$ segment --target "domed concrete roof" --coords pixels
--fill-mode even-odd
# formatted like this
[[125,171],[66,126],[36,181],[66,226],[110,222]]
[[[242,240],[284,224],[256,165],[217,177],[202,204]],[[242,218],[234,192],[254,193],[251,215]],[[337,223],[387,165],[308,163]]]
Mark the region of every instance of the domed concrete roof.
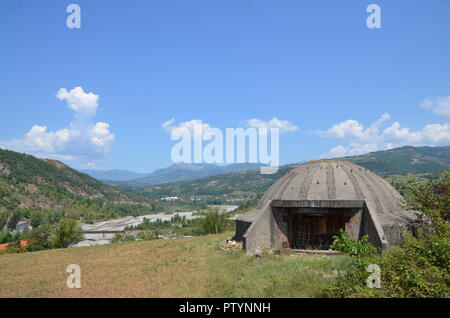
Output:
[[258,204],[257,209],[261,209],[270,202],[276,200],[282,200],[286,201],[295,200],[328,200],[333,201],[345,200],[364,201],[370,210],[374,212],[382,224],[388,224],[411,218],[411,214],[404,211],[399,205],[401,196],[389,183],[368,169],[354,164],[347,161],[335,160],[322,160],[318,161],[311,161],[301,165],[293,169],[273,184],[265,193]]
[[272,185],[265,193],[254,210],[237,217],[236,238],[244,241],[248,252],[259,246],[278,248],[280,228],[274,215],[278,208],[293,208],[292,213],[309,213],[299,211],[306,211],[317,208],[325,212],[330,208],[339,208],[335,211],[344,211],[350,209],[362,211],[362,216],[355,219],[352,224],[357,226],[362,234],[368,234],[372,244],[385,249],[390,244],[399,244],[402,239],[402,229],[415,218],[413,213],[405,211],[400,206],[401,195],[387,182],[368,169],[346,161],[338,160],[321,160],[308,162],[293,169],[287,173]]

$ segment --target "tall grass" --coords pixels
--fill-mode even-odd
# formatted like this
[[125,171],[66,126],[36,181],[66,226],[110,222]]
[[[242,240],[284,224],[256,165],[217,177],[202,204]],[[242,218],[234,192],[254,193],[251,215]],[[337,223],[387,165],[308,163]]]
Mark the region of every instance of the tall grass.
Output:
[[332,275],[333,270],[337,271],[345,269],[350,262],[350,258],[344,255],[336,256],[287,256],[267,255],[262,258],[250,257],[239,251],[228,251],[211,260],[209,264],[209,274],[206,297],[321,297],[323,289],[329,285],[334,279]]

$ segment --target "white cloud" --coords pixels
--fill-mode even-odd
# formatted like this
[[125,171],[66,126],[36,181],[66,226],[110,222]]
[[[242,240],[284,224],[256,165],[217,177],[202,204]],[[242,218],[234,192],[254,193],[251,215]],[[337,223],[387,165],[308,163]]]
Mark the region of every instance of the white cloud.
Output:
[[434,99],[428,98],[426,98],[422,101],[421,106],[422,108],[430,110],[436,115],[446,121],[447,123],[450,122],[450,96],[447,96],[443,97],[439,96]]
[[387,128],[383,132],[383,137],[388,140],[400,145],[445,145],[450,143],[450,128],[449,124],[431,124],[427,125],[419,131],[412,132],[409,128],[401,128],[399,122],[396,122]]
[[351,119],[334,125],[326,131],[317,131],[317,134],[322,137],[329,138],[338,138],[340,139],[353,138],[370,141],[377,137],[379,134],[379,129],[382,123],[390,119],[390,114],[385,113],[376,121],[366,128],[364,125],[355,120]]
[[202,120],[192,120],[184,122],[179,123],[178,125],[174,125],[175,119],[173,118],[162,124],[163,129],[170,133],[175,133],[179,132],[182,133],[182,130],[186,129],[192,136],[202,136],[204,140],[210,140],[213,136],[213,132],[216,128],[212,127],[209,123],[203,123]]
[[[357,155],[375,151],[378,150],[379,146],[377,143],[369,144],[362,144],[354,142],[350,142],[349,146],[345,147],[341,145],[334,147],[328,152],[321,155],[320,157],[323,158],[333,158],[340,157]],[[393,147],[390,147],[386,149],[389,149]]]
[[256,129],[263,128],[269,130],[272,128],[277,128],[282,132],[290,132],[297,131],[299,128],[295,125],[286,120],[281,120],[275,117],[268,121],[264,121],[257,119],[250,119],[246,121],[246,125],[249,127],[258,128]]
[[[324,138],[347,139],[348,145],[339,145],[332,148],[327,152],[321,155],[322,158],[332,158],[336,157],[357,155],[380,150],[384,150],[407,145],[416,146],[441,146],[450,144],[450,127],[449,123],[442,124],[438,123],[428,124],[421,129],[413,132],[410,128],[404,127],[397,121],[382,130],[381,128],[384,123],[392,117],[389,114],[385,113],[376,121],[366,128],[362,123],[352,119],[336,124],[324,131],[315,131],[314,133]],[[433,100],[427,98],[422,101],[421,106],[426,109],[430,109],[437,115],[445,119],[450,115],[448,111],[450,104],[450,98],[444,97],[439,97]]]
[[[199,135],[203,135],[203,140],[210,140],[213,136],[216,128],[207,123],[205,123],[201,120],[192,120],[175,124],[176,120],[173,118],[162,124],[162,128],[168,132],[171,133],[179,131],[181,134],[181,130],[185,129],[189,131],[192,136]],[[281,132],[290,132],[298,130],[298,127],[285,120],[281,120],[274,118],[268,121],[262,121],[258,119],[254,119],[246,120],[245,122],[248,127],[257,128],[266,128],[270,131],[270,128],[279,128]]]
[[74,111],[74,117],[69,127],[55,131],[48,131],[47,126],[34,125],[26,134],[23,138],[15,139],[8,141],[0,141],[0,147],[22,152],[30,153],[42,157],[52,158],[81,164],[104,159],[109,155],[111,145],[114,140],[114,136],[109,130],[109,124],[104,122],[92,122],[98,107],[99,96],[93,93],[85,93],[81,87],[76,87],[69,91],[65,88],[61,88],[56,95],[58,99],[66,101],[69,108]]

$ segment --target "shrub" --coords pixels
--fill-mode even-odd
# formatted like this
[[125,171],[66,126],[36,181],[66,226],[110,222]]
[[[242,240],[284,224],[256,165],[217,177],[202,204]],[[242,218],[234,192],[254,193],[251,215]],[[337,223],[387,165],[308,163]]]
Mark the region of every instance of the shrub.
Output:
[[75,244],[82,240],[82,229],[75,220],[65,219],[60,222],[58,226],[54,230],[51,239],[52,246],[55,248],[67,248],[71,244]]
[[361,238],[358,242],[354,241],[348,234],[348,233],[340,229],[340,234],[333,236],[333,242],[331,245],[331,249],[343,252],[348,253],[352,256],[367,256],[375,254],[378,250],[368,242],[368,236],[366,235]]
[[[442,177],[436,180],[430,180],[422,184],[412,177],[408,182],[404,203],[405,207],[418,212],[418,218],[414,228],[413,235],[408,232],[402,245],[389,248],[380,258],[358,257],[350,266],[346,274],[336,280],[335,285],[324,290],[324,295],[330,297],[450,297],[450,255],[449,216],[450,178],[447,172]],[[368,276],[366,269],[369,264],[376,264],[380,266],[381,272],[381,289],[371,289],[366,286],[366,280]],[[349,243],[346,238],[335,243],[339,249]]]
[[12,245],[12,246],[5,249],[1,251],[0,250],[0,255],[4,254],[8,254],[23,253],[28,251],[27,248],[28,247],[18,247],[14,245]]
[[138,235],[139,239],[144,240],[153,240],[157,238],[153,232],[140,232]]
[[198,223],[199,227],[199,234],[217,234],[221,233],[227,228],[228,222],[226,215],[220,212],[220,210],[216,208],[209,208],[205,214],[204,218],[199,219]]
[[0,244],[6,243],[18,240],[18,236],[8,231],[3,231],[1,232],[0,233]]
[[112,243],[126,242],[129,241],[135,241],[135,238],[131,235],[125,235],[121,233],[116,233],[113,238],[112,241]]
[[116,233],[111,241],[113,243],[117,243],[123,241],[124,235],[121,233]]
[[450,251],[449,240],[443,240],[437,237],[430,237],[426,239],[418,239],[411,236],[406,238],[402,247],[393,247],[386,252],[382,260],[381,266],[383,278],[383,294],[387,297],[445,297],[449,295],[450,277],[450,273],[448,269],[450,260]]
[[[450,277],[449,273],[450,247],[448,241],[441,238],[431,237],[427,239],[418,239],[408,235],[402,247],[392,247],[380,257],[358,257],[352,263],[344,276],[338,278],[334,286],[325,289],[324,295],[328,297],[444,297],[449,296]],[[369,275],[366,271],[368,264],[376,264],[380,266],[381,272],[381,289],[371,289],[366,286],[366,281]]]
[[370,264],[380,264],[380,259],[376,257],[358,257],[351,263],[345,271],[344,274],[337,277],[335,283],[325,288],[323,292],[325,297],[335,297],[339,298],[346,297],[350,298],[353,297],[374,297],[377,290],[373,289],[369,289],[366,285],[366,281],[369,275],[369,274],[366,270]]

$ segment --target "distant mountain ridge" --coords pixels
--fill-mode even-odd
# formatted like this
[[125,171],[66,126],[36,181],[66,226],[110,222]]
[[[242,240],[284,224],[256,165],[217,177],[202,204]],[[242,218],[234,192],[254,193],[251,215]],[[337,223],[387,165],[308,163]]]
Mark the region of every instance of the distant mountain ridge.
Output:
[[367,154],[340,158],[362,166],[371,170],[382,176],[398,174],[415,174],[435,172],[446,170],[450,170],[450,146],[438,147],[417,147],[407,146],[383,151],[372,152]]
[[110,179],[101,179],[111,185],[124,185],[132,187],[141,187],[167,183],[171,182],[191,180],[197,179],[213,175],[250,170],[258,170],[265,165],[254,163],[244,163],[232,164],[220,166],[215,164],[197,163],[177,163],[167,167],[156,170],[153,172],[138,178],[126,180]]
[[[166,196],[212,196],[226,200],[233,196],[240,197],[255,198],[258,194],[262,194],[272,183],[279,179],[282,175],[303,162],[300,162],[296,164],[281,166],[278,172],[272,175],[262,175],[259,171],[253,170],[213,175],[202,178],[191,180],[186,180],[142,187],[132,187],[125,185],[119,187],[120,189],[133,192],[151,198],[158,198]],[[383,151],[379,151],[357,156],[338,158],[336,159],[347,160],[367,168],[382,176],[430,173],[440,172],[444,170],[450,170],[450,146],[444,147],[404,147]]]
[[127,170],[114,169],[110,170],[101,170],[85,169],[80,170],[80,172],[87,174],[94,178],[98,180],[105,181],[111,180],[112,181],[127,181],[144,177],[149,174],[140,173]]
[[[450,147],[415,147],[407,146],[388,150],[378,151],[356,156],[343,157],[338,159],[347,160],[373,170],[380,175],[405,174],[412,173],[412,174],[433,172],[450,169]],[[179,163],[160,169],[148,174],[141,174],[130,171],[121,170],[97,171],[87,170],[83,171],[97,179],[105,182],[111,185],[119,185],[129,187],[146,187],[174,182],[194,180],[211,176],[250,170],[259,170],[263,165],[255,163],[232,164],[220,166],[219,165],[202,163]],[[301,161],[298,164],[305,162]]]

